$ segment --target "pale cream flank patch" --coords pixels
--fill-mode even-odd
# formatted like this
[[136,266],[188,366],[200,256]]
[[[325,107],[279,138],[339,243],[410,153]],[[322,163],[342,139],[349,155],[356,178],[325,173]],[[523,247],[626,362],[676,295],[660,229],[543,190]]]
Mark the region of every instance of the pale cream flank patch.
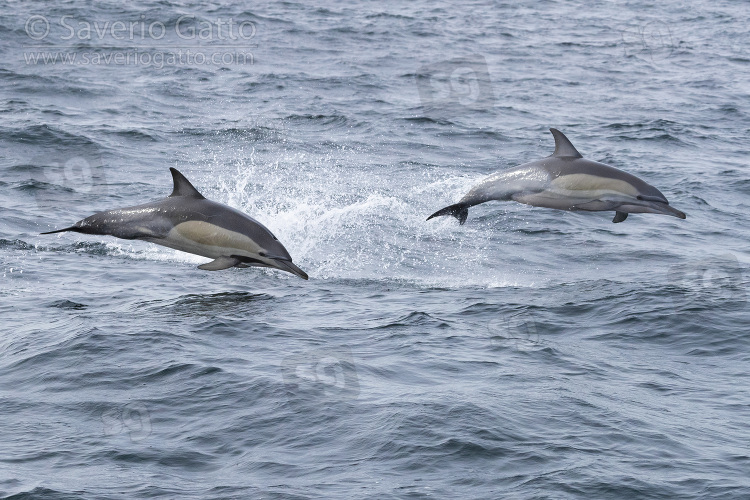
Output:
[[638,195],[638,190],[628,182],[622,180],[587,174],[579,174],[562,175],[554,179],[551,184],[557,190],[571,193],[575,193],[574,196],[583,196],[582,192],[586,192],[585,196],[594,199],[600,198],[604,195],[609,194],[627,195],[636,198]]
[[252,239],[240,233],[228,230],[207,222],[199,221],[188,221],[179,224],[173,228],[161,243],[180,250],[212,258],[217,258],[221,256],[238,255],[258,257],[258,253],[265,250],[257,245]]

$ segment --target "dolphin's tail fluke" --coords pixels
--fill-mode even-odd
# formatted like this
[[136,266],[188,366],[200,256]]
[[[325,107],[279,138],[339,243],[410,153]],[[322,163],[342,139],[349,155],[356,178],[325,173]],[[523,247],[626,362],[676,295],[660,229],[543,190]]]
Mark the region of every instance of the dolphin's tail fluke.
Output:
[[470,205],[467,203],[458,203],[446,207],[434,213],[427,218],[427,221],[435,217],[450,215],[456,217],[461,225],[464,224],[468,216],[468,209]]
[[44,235],[70,231],[75,232],[82,232],[79,227],[73,226],[67,228],[46,232],[39,233]]

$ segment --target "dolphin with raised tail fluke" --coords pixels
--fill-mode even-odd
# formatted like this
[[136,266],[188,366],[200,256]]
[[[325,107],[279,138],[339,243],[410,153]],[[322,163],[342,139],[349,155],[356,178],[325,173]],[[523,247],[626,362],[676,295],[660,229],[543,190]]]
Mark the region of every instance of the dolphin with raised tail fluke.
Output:
[[100,212],[77,222],[71,227],[43,233],[48,234],[68,231],[98,235],[109,235],[125,239],[146,241],[213,259],[209,262],[198,267],[204,270],[215,271],[229,268],[264,267],[274,268],[294,274],[308,280],[308,275],[293,263],[291,257],[285,248],[267,228],[254,219],[235,209],[206,199],[177,169],[170,168],[175,188],[170,196],[162,200],[142,205]]
[[612,222],[617,223],[624,221],[630,213],[649,213],[669,215],[685,219],[684,213],[670,206],[665,196],[657,189],[639,178],[608,165],[584,159],[563,133],[553,127],[551,131],[555,140],[555,151],[551,156],[493,174],[475,186],[457,203],[444,208],[431,215],[427,220],[440,216],[453,215],[463,225],[467,217],[469,207],[493,200],[518,202],[534,206],[573,211],[616,211]]

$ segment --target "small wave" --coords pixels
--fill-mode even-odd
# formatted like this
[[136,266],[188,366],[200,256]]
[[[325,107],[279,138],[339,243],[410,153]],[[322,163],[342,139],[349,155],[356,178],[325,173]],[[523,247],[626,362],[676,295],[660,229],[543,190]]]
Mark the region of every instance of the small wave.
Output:
[[63,252],[70,253],[83,253],[93,255],[108,255],[112,253],[106,242],[86,241],[77,241],[72,243],[67,243],[57,246],[50,243],[38,244],[34,247],[39,251]]
[[[76,191],[72,188],[67,186],[63,186],[52,184],[34,179],[30,179],[25,181],[19,182],[14,184],[13,189],[18,191],[25,192],[47,191],[53,189],[71,193]],[[32,169],[28,169],[28,171],[32,171]]]
[[343,115],[306,114],[293,114],[285,117],[285,121],[288,121],[290,127],[298,128],[300,127],[308,129],[313,128],[319,131],[328,131],[347,128],[355,128],[361,124],[355,122]]
[[88,307],[84,304],[79,303],[68,300],[59,300],[49,304],[48,307],[52,307],[61,309],[74,310],[82,310]]
[[255,143],[260,141],[271,142],[278,142],[284,137],[285,131],[277,128],[262,126],[256,126],[246,128],[240,127],[212,128],[192,127],[181,129],[179,133],[200,137],[214,138],[219,137],[235,138],[239,140]]
[[145,132],[141,130],[133,129],[127,130],[120,130],[114,131],[109,133],[116,136],[131,140],[151,142],[160,142],[158,138],[151,134]]
[[428,326],[432,328],[448,328],[450,325],[444,321],[434,317],[428,313],[416,311],[403,316],[395,321],[382,325],[374,327],[376,329],[387,329],[399,327],[418,326]]
[[71,133],[53,126],[44,124],[31,126],[20,129],[10,129],[6,128],[0,131],[0,138],[11,141],[23,144],[40,145],[49,148],[54,146],[75,147],[82,147],[86,148],[97,146],[97,143],[85,135]]
[[[417,116],[403,117],[402,120],[408,122],[420,124],[432,124],[445,126],[454,125],[454,122],[445,118],[439,118],[427,116],[421,115],[423,116]],[[429,112],[429,108],[424,111]]]
[[10,240],[6,239],[0,239],[0,248],[4,248],[18,250],[30,250],[35,248],[35,246],[24,241],[19,239]]
[[143,307],[153,310],[168,311],[178,316],[193,316],[202,315],[213,317],[226,313],[236,315],[255,308],[261,303],[274,299],[272,295],[261,293],[237,292],[223,292],[211,294],[190,294],[181,296],[177,299],[166,301],[161,300],[141,303],[137,305],[136,309]]

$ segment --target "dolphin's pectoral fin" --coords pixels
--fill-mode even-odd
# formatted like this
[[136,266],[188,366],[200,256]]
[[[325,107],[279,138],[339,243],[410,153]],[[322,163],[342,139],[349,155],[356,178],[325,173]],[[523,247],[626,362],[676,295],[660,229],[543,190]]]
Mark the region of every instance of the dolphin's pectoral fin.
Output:
[[626,220],[628,216],[628,213],[624,212],[616,211],[616,213],[612,221],[614,223],[618,223],[622,222]]
[[241,260],[235,257],[225,256],[221,256],[214,260],[205,264],[198,266],[199,269],[210,271],[215,271],[222,270],[237,266],[239,264],[241,264]]

